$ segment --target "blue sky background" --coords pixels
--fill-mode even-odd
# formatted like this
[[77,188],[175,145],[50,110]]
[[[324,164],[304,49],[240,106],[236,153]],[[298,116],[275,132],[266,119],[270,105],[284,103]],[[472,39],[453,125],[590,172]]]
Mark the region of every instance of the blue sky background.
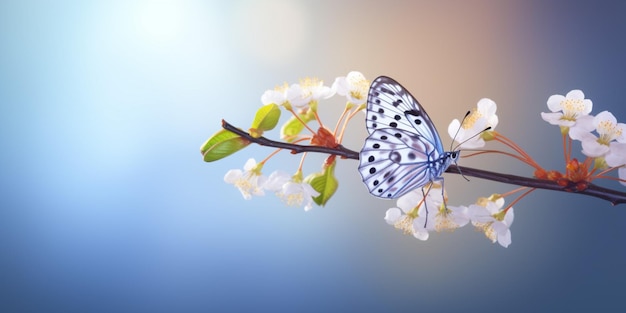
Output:
[[[2,174],[0,178],[0,309],[7,312],[170,312],[263,310],[296,311],[520,311],[587,309],[602,311],[624,309],[622,282],[626,279],[625,207],[578,195],[538,191],[516,204],[512,246],[504,249],[468,227],[453,233],[434,234],[424,243],[389,227],[383,220],[385,210],[396,203],[371,198],[360,181],[356,161],[340,160],[337,171],[341,187],[327,206],[307,212],[283,205],[274,195],[245,201],[236,189],[222,181],[227,170],[242,167],[248,157],[264,158],[271,150],[254,146],[216,163],[203,163],[198,147],[219,128],[221,119],[246,128],[266,89],[312,75],[329,82],[356,69],[371,79],[384,74],[401,81],[423,104],[449,144],[445,131],[450,120],[460,117],[483,96],[496,101],[500,119],[498,131],[517,142],[547,168],[563,169],[559,131],[539,118],[549,96],[581,88],[594,104],[594,113],[609,109],[622,122],[626,121],[624,102],[626,5],[616,1],[436,1],[266,1],[96,1],[92,2],[2,1],[0,7],[0,127]],[[478,197],[513,189],[509,186],[449,175],[446,181],[452,204],[470,204]],[[508,158],[462,159],[460,164],[531,176],[531,170]],[[344,144],[358,151],[365,137],[363,121],[353,121]],[[300,159],[283,153],[266,166],[268,173],[274,169],[295,170]],[[342,100],[322,104],[323,118],[333,123],[342,109]],[[312,155],[305,165],[305,173],[317,171],[323,158]]]

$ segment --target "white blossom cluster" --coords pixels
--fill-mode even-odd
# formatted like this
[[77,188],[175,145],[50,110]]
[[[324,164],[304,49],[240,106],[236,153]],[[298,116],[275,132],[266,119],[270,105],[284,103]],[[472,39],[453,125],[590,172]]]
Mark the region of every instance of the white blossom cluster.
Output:
[[582,146],[582,153],[586,156],[595,160],[596,166],[603,167],[618,168],[618,175],[622,184],[626,186],[626,124],[617,122],[616,117],[608,111],[603,111],[594,116],[590,114],[592,110],[593,104],[591,100],[585,98],[584,93],[580,90],[573,90],[564,95],[553,95],[546,101],[551,113],[541,113],[542,118],[551,124],[560,126],[562,133],[567,134],[573,140],[580,141]]

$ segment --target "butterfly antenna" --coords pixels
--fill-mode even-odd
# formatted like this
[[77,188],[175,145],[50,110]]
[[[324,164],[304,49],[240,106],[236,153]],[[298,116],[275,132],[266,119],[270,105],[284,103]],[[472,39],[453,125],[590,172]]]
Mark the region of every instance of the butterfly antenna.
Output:
[[[455,134],[453,137],[453,140],[450,147],[450,151],[452,151],[453,145],[456,138],[459,133],[466,118],[470,115],[471,111],[467,111],[467,112],[463,118],[460,123],[460,125]],[[458,145],[457,146],[458,148]]]
[[[468,138],[454,147],[454,151],[464,143],[472,139],[486,131],[487,131],[491,129],[491,126],[489,126],[484,129],[476,134]],[[460,166],[459,168],[455,159],[455,166],[456,164],[460,175],[467,181],[469,181],[469,180],[462,172]],[[458,131],[457,132],[458,134]]]
[[452,149],[451,151],[454,151],[459,147],[466,142],[467,142],[472,139],[478,136],[484,132],[489,130],[493,127],[490,126],[488,127],[487,127],[481,131],[477,133],[472,136],[461,142]]

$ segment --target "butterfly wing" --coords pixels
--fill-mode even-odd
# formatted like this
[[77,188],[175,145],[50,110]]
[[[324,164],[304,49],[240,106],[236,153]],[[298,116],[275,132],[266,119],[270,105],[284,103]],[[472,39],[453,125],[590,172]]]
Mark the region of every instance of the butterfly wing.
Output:
[[435,171],[439,168],[438,164],[432,162],[433,158],[439,159],[440,155],[435,148],[433,143],[421,136],[408,131],[390,128],[376,129],[366,140],[360,155],[360,161],[359,170],[368,189],[372,195],[383,198],[397,198],[412,190],[423,186],[433,179]]
[[431,120],[419,102],[404,88],[394,80],[388,77],[382,76],[374,80],[369,90],[366,117],[366,124],[369,135],[360,154],[360,161],[359,170],[365,184],[372,195],[383,198],[397,198],[412,190],[423,186],[434,179],[439,178],[443,170],[442,163],[444,152],[440,138]]
[[373,81],[368,92],[368,99],[366,115],[366,125],[369,135],[377,129],[386,128],[395,128],[419,134],[429,141],[436,144],[439,151],[443,151],[441,140],[436,130],[432,121],[424,109],[414,97],[400,84],[391,78],[384,76],[380,76]]

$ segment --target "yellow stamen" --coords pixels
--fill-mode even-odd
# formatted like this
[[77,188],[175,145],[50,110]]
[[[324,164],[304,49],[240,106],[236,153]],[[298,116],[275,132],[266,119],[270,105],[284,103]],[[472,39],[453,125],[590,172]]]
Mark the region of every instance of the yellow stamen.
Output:
[[583,99],[566,99],[560,102],[562,108],[563,114],[561,120],[575,121],[578,117],[580,112],[584,111],[584,107],[585,108]]
[[413,225],[414,218],[408,215],[406,215],[406,216],[394,224],[394,227],[398,229],[403,231],[406,234],[413,234],[414,230]]
[[604,145],[608,145],[615,138],[620,137],[622,133],[622,129],[617,127],[614,123],[605,120],[598,123],[597,130],[600,135],[597,142]]
[[497,241],[497,235],[495,231],[492,226],[492,222],[489,222],[485,223],[476,223],[475,226],[476,230],[483,232],[487,238],[493,242]]
[[282,197],[286,204],[290,206],[300,206],[302,203],[304,199],[303,194],[301,193],[292,193],[294,194],[284,195],[283,193]]
[[465,129],[472,129],[474,125],[479,119],[483,117],[482,113],[481,113],[475,108],[474,108],[471,113],[471,114],[466,117],[463,122],[462,128]]

